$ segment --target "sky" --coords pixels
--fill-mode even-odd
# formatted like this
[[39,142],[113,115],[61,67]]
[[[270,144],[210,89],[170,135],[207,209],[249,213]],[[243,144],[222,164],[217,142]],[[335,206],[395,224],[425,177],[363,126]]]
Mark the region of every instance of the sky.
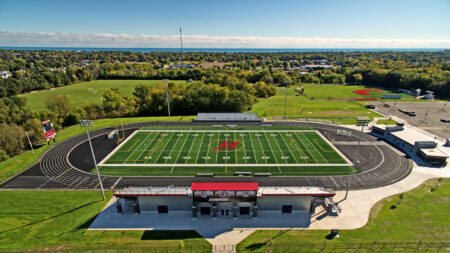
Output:
[[185,47],[236,48],[450,48],[450,0],[283,0],[207,0],[166,0],[162,1],[114,0],[73,0],[67,1],[39,0],[0,0],[0,46],[100,47],[179,47],[179,27],[183,28],[183,43]]

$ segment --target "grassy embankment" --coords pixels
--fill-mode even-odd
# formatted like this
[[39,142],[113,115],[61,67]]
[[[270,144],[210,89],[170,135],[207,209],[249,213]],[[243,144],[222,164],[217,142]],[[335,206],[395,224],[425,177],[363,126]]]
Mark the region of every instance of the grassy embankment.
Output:
[[[63,87],[57,88],[50,90],[46,90],[20,95],[27,98],[27,103],[33,111],[38,111],[45,110],[46,106],[45,102],[48,97],[54,94],[60,94],[67,95],[69,98],[71,103],[74,107],[78,107],[88,102],[91,102],[97,104],[101,104],[103,99],[102,95],[107,89],[114,88],[118,88],[122,96],[131,97],[135,86],[138,84],[145,84],[155,86],[163,82],[160,80],[94,80],[96,81],[85,82]],[[179,84],[187,83],[184,81],[173,80],[175,81],[169,81]]]
[[[450,228],[450,218],[448,214],[450,210],[450,179],[446,179],[433,179],[429,180],[414,190],[387,198],[377,203],[371,210],[369,221],[363,228],[352,230],[343,230],[339,231],[340,238],[329,240],[325,239],[331,231],[317,230],[272,230],[256,231],[238,245],[238,252],[348,252],[367,252],[371,251],[382,252],[419,252],[423,251],[432,252],[442,252],[450,249],[439,249],[446,244],[449,248]],[[329,217],[325,219],[333,219]]]
[[[323,117],[321,120],[339,121],[343,124],[354,124],[356,119],[349,119],[344,117],[355,117],[366,116],[371,118],[380,116],[364,107],[368,101],[349,101],[350,98],[364,97],[353,93],[353,90],[364,89],[368,87],[362,86],[325,85],[304,85],[304,92],[315,99],[311,99],[295,91],[296,86],[288,88],[287,117],[308,117],[310,118]],[[256,112],[263,117],[284,116],[284,110],[286,89],[282,87],[278,87],[277,95],[266,99],[262,99],[254,106],[251,112]]]
[[[50,146],[44,145],[42,147],[36,148],[34,154],[30,151],[27,151],[21,154],[0,163],[0,183],[20,171],[26,168],[31,165],[38,160],[38,157],[47,150]],[[144,117],[126,118],[102,119],[94,121],[94,127],[89,129],[92,130],[113,126],[117,124],[128,124],[140,122],[155,121],[190,121],[195,117],[191,116],[186,116],[182,117],[176,116],[178,117],[171,117],[170,119],[167,117]],[[78,126],[80,125],[75,125],[70,127],[57,131],[57,141],[59,142],[83,133],[85,133],[85,129]]]
[[[0,252],[13,251],[22,251],[35,252],[39,250],[51,251],[66,250],[81,252],[95,252],[119,252],[134,248],[139,252],[198,252],[211,252],[211,245],[203,238],[194,231],[88,231],[87,229],[95,217],[102,209],[112,195],[111,192],[106,192],[108,200],[102,201],[99,192],[95,191],[0,191],[0,248]],[[102,250],[109,249],[109,251]]]

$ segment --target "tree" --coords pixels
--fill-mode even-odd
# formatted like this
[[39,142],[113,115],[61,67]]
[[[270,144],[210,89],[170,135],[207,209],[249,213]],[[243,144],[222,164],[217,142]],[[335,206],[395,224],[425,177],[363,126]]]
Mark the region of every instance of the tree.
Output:
[[48,109],[52,112],[55,112],[58,117],[58,121],[61,122],[63,118],[69,114],[72,110],[72,106],[70,102],[69,97],[66,95],[55,94],[50,96],[49,96],[46,101],[46,105]]
[[6,152],[8,156],[12,156],[18,154],[24,149],[25,149],[25,132],[23,128],[22,127],[15,124],[6,124],[2,123],[1,125],[0,123],[0,147]]

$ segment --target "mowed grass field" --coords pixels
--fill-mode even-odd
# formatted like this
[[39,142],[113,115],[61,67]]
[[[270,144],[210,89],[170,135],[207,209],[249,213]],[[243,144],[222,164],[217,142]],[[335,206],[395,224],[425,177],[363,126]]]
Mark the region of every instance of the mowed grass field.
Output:
[[0,191],[0,240],[0,252],[18,251],[23,252],[36,252],[41,250],[47,252],[129,252],[133,250],[139,252],[211,252],[211,246],[207,241],[194,231],[87,231],[89,225],[106,204],[113,194],[106,191],[106,200],[102,200],[100,192],[96,191]]
[[127,175],[153,175],[192,176],[198,173],[214,173],[218,175],[230,175],[238,171],[271,173],[277,175],[309,175],[314,174],[327,175],[346,174],[349,170],[350,163],[341,156],[338,151],[315,130],[197,130],[179,130],[138,130],[100,163],[102,174]]
[[[332,240],[326,239],[331,230],[260,230],[255,232],[241,242],[237,248],[237,252],[349,252],[449,252],[450,224],[450,219],[448,215],[450,211],[450,179],[431,179],[414,190],[390,197],[379,202],[373,206],[370,214],[369,221],[363,228],[351,230],[339,230],[340,237]],[[324,219],[332,219],[331,216]]]
[[[326,85],[305,85],[304,89],[306,93],[314,97],[312,100],[305,96],[295,91],[296,87],[289,87],[288,91],[286,117],[309,117],[313,118],[320,117],[324,118],[329,117],[330,120],[339,121],[344,124],[351,124],[357,121],[353,119],[345,119],[345,117],[353,117],[366,116],[371,118],[381,116],[365,108],[368,101],[350,101],[346,100],[359,95],[353,93],[353,90],[368,88],[363,86]],[[262,99],[256,104],[255,104],[250,112],[258,113],[262,117],[283,117],[285,108],[285,100],[286,88],[282,87],[278,87],[277,95],[266,99]],[[342,100],[334,100],[336,99],[344,99]],[[341,119],[337,118],[344,117]]]
[[[60,94],[68,96],[72,105],[78,107],[89,102],[97,104],[101,104],[103,99],[102,95],[107,89],[114,88],[118,88],[122,96],[131,97],[135,86],[138,84],[144,84],[154,86],[156,86],[163,83],[162,80],[95,80],[88,82],[84,82],[54,89],[34,92],[21,95],[20,96],[27,98],[29,107],[34,111],[46,110],[46,106],[45,102],[49,96],[56,94]],[[181,84],[185,83],[185,81],[176,81],[175,79],[174,83]]]

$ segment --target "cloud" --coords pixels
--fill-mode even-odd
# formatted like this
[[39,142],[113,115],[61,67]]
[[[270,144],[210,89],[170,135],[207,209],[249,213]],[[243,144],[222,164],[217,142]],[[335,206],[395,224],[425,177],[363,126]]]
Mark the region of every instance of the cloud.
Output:
[[[346,38],[280,37],[236,36],[221,36],[199,35],[183,35],[183,46],[187,48],[450,48],[450,40],[414,39],[376,39]],[[128,48],[175,48],[179,47],[179,35],[140,35],[118,34],[77,34],[55,33],[14,32],[8,31],[0,31],[0,46],[37,47],[85,47]]]

